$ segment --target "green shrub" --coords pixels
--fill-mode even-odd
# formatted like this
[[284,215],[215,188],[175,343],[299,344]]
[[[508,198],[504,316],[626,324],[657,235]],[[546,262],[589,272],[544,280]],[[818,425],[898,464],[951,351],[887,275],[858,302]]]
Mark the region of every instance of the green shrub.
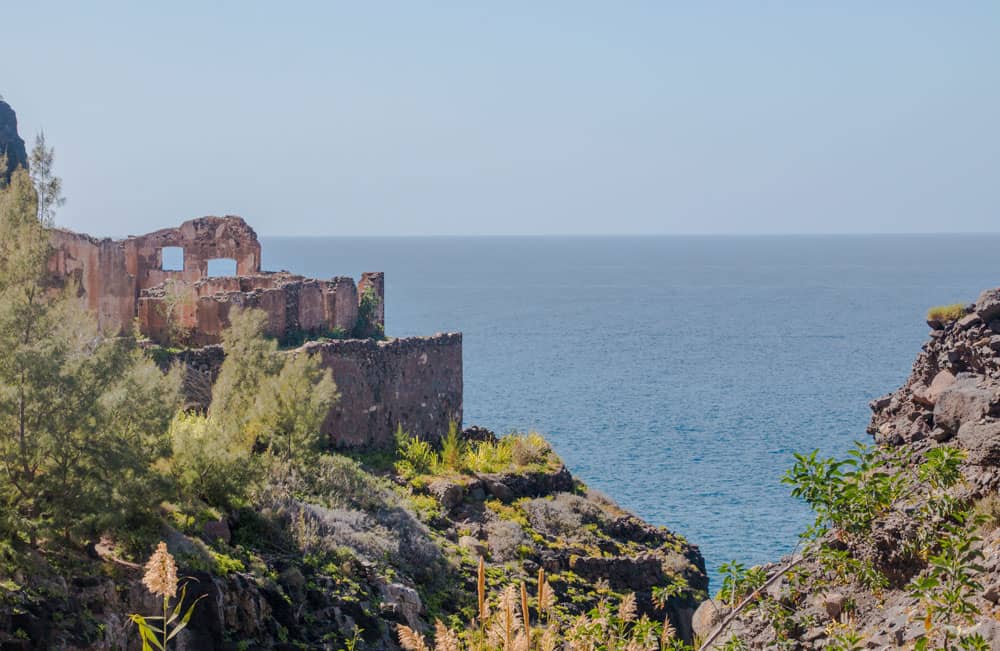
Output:
[[449,430],[447,435],[442,441],[439,466],[445,470],[460,471],[464,468],[465,443],[459,436],[457,423],[453,421],[449,425]]
[[534,431],[526,435],[513,435],[511,438],[511,453],[512,461],[518,466],[525,466],[544,463],[548,457],[551,448],[547,441],[539,434]]
[[395,465],[395,469],[401,475],[407,478],[411,478],[424,474],[430,473],[438,463],[438,456],[430,444],[417,437],[413,437],[403,431],[401,424],[395,434],[398,460]]
[[722,586],[717,596],[718,600],[724,602],[731,608],[735,607],[738,603],[763,585],[767,577],[763,568],[756,566],[749,568],[735,560],[720,566],[719,571],[723,577]]
[[191,413],[179,413],[170,425],[170,436],[173,454],[170,464],[170,470],[185,497],[201,499],[212,505],[227,506],[239,501],[245,494],[245,490],[254,473],[250,449],[246,442],[229,435],[226,429],[218,427],[211,418]]
[[934,320],[944,322],[953,321],[962,318],[966,312],[966,305],[962,303],[955,303],[955,304],[936,306],[929,309],[927,315],[927,320]]

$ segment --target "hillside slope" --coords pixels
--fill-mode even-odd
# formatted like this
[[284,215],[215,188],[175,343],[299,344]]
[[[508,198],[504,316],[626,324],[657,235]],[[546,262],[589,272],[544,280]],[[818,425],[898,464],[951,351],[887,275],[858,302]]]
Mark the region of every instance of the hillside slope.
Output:
[[[407,443],[421,452],[370,452],[356,459],[334,454],[320,456],[310,479],[292,473],[269,482],[248,507],[230,512],[179,513],[165,504],[163,537],[180,564],[180,573],[195,579],[188,584],[187,603],[204,594],[189,625],[179,636],[177,649],[342,649],[356,636],[357,649],[398,649],[397,623],[422,631],[431,631],[434,621],[470,621],[476,614],[478,558],[486,558],[486,589],[491,600],[505,587],[523,583],[534,598],[540,568],[554,594],[553,616],[572,617],[604,601],[615,604],[634,592],[638,611],[662,622],[666,616],[680,634],[689,636],[692,613],[708,587],[699,549],[670,531],[647,524],[576,481],[538,435],[497,438],[478,427],[465,432],[467,459],[450,468],[437,461],[419,465],[435,454],[412,439]],[[4,649],[138,649],[138,637],[128,613],[156,613],[159,604],[142,586],[141,556],[122,560],[115,541],[105,540],[91,548],[19,559],[22,569],[0,589],[0,646]],[[654,603],[653,589],[670,586],[677,588],[668,600]]]

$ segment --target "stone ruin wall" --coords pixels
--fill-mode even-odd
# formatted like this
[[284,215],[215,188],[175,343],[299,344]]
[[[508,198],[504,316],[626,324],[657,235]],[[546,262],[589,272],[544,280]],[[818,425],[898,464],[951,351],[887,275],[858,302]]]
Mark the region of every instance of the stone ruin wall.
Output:
[[[381,272],[365,272],[358,284],[346,276],[321,281],[283,272],[261,272],[261,248],[255,232],[238,216],[196,218],[179,226],[121,240],[99,239],[63,230],[52,230],[54,252],[49,269],[57,277],[74,279],[84,304],[96,314],[100,328],[107,332],[122,333],[129,331],[135,318],[142,333],[158,343],[182,343],[199,346],[217,343],[229,322],[229,313],[234,306],[260,308],[268,314],[267,335],[288,341],[338,330],[350,335],[357,324],[360,295],[370,285],[379,299],[369,324],[362,324],[362,330],[375,331],[384,326],[384,281]],[[208,277],[208,262],[217,259],[235,260],[236,277]],[[183,270],[163,270],[163,248],[176,246],[184,251]]]
[[341,340],[307,343],[302,349],[321,354],[324,366],[331,369],[340,394],[340,401],[331,411],[324,424],[324,433],[340,446],[384,446],[392,443],[398,425],[410,434],[428,440],[437,440],[446,434],[452,420],[461,428],[463,413],[463,380],[462,337],[461,333],[446,333],[428,337],[416,337],[384,341],[366,340]]
[[[325,420],[322,431],[336,447],[386,446],[392,443],[398,425],[411,434],[427,440],[435,440],[446,434],[451,420],[461,427],[463,415],[463,382],[462,337],[461,333],[445,333],[427,337],[414,337],[381,341],[369,340],[336,340],[308,343],[288,355],[301,351],[320,355],[323,366],[331,370],[340,398]],[[173,361],[183,362],[187,368],[184,385],[187,408],[208,409],[211,398],[211,387],[217,377],[225,355],[222,346],[213,345],[200,348],[182,350],[160,360],[165,371]]]
[[[384,275],[380,272],[365,272],[357,283],[347,276],[318,281],[285,272],[261,272],[261,249],[255,233],[240,217],[197,218],[179,226],[121,240],[100,239],[59,229],[50,232],[54,251],[48,267],[54,278],[73,281],[81,301],[95,314],[103,331],[114,334],[128,333],[136,321],[141,332],[160,344],[181,332],[190,346],[162,361],[178,360],[186,365],[185,391],[190,407],[205,408],[225,352],[217,345],[234,306],[260,308],[268,314],[267,335],[288,341],[336,331],[368,337],[381,334],[384,327]],[[324,431],[337,446],[384,445],[391,443],[397,427],[430,440],[446,434],[450,420],[462,425],[462,335],[454,333],[401,339],[350,339],[308,342],[303,349],[320,354],[324,366],[331,369],[341,397],[325,421]],[[208,277],[208,261],[221,258],[236,260],[236,277]],[[162,248],[174,246],[184,249],[183,270],[171,271],[162,269]],[[358,323],[360,299],[370,287],[377,299],[365,323]]]

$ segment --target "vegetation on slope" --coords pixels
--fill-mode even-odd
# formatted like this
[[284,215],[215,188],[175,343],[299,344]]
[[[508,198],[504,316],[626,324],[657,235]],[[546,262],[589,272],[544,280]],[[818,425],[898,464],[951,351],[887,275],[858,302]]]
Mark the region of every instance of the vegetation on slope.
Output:
[[483,431],[462,434],[453,425],[438,445],[399,432],[396,448],[346,456],[331,451],[319,428],[338,392],[327,370],[303,351],[286,351],[262,336],[264,316],[252,310],[236,314],[224,338],[226,355],[207,410],[184,410],[181,400],[182,370],[162,371],[136,337],[105,337],[79,302],[73,285],[59,286],[45,269],[50,252],[46,228],[60,199],[58,179],[51,175],[51,151],[39,146],[34,180],[20,169],[0,191],[0,382],[0,640],[32,648],[135,648],[139,634],[125,614],[157,612],[156,599],[140,584],[139,564],[162,540],[182,573],[192,578],[176,606],[186,612],[198,600],[189,625],[175,638],[193,648],[380,648],[397,645],[396,624],[418,632],[437,619],[452,626],[478,615],[477,586],[494,591],[511,584],[548,590],[546,621],[565,621],[618,608],[621,636],[649,623],[648,636],[663,622],[684,629],[707,584],[700,554],[681,537],[638,520],[574,480],[541,436],[517,433],[499,439]]

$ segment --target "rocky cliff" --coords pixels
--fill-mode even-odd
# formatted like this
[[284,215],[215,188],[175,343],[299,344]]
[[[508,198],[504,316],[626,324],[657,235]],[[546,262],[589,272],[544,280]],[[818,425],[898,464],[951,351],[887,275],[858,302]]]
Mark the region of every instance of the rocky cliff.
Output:
[[[160,533],[180,561],[183,574],[190,576],[188,602],[204,594],[188,627],[178,637],[177,649],[341,649],[357,634],[357,649],[398,649],[396,623],[427,631],[435,619],[467,621],[476,615],[477,559],[486,558],[486,587],[492,596],[504,587],[524,580],[533,595],[539,569],[545,572],[559,612],[568,616],[590,610],[599,600],[635,593],[638,612],[671,624],[690,640],[692,613],[708,587],[699,549],[667,529],[651,526],[575,480],[538,435],[498,440],[488,431],[476,427],[465,432],[466,445],[488,462],[478,469],[399,471],[399,458],[371,452],[357,460],[330,454],[318,459],[310,480],[293,474],[280,477],[253,498],[253,505],[227,513],[183,514],[168,510],[171,524]],[[154,614],[160,606],[141,584],[141,555],[126,561],[128,541],[103,541],[88,550],[68,551],[63,556],[22,558],[0,605],[0,649],[139,649],[138,635],[126,616],[132,612]],[[496,463],[497,450],[514,450],[511,462]],[[656,588],[673,587],[669,599],[655,598]]]
[[28,167],[28,158],[24,140],[18,135],[16,114],[9,104],[0,99],[0,156],[6,155],[7,161],[7,168],[0,168],[0,179],[6,182],[9,178],[10,173],[19,166]]
[[[868,430],[877,446],[866,455],[871,467],[851,465],[851,482],[826,484],[866,492],[866,501],[854,494],[850,503],[863,518],[829,518],[830,529],[801,552],[763,569],[757,584],[765,584],[759,591],[746,590],[746,605],[734,615],[724,599],[703,603],[695,617],[695,630],[703,639],[715,634],[715,648],[795,648],[799,649],[908,648],[1000,649],[1000,501],[997,491],[1000,486],[1000,289],[988,290],[958,318],[948,321],[928,320],[931,331],[904,386],[872,402],[873,416]],[[954,458],[957,472],[951,479],[938,471]],[[841,506],[838,501],[813,495],[816,504]]]

